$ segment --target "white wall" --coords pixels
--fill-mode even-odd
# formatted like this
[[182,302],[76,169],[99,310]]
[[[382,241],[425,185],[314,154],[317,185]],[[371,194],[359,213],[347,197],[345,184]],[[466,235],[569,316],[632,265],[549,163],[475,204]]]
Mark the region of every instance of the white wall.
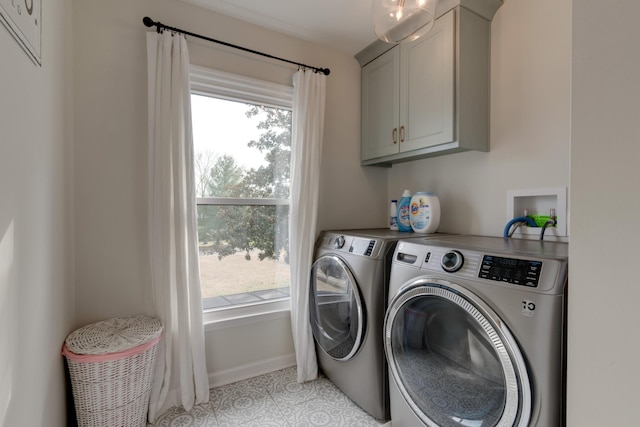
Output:
[[207,369],[209,373],[210,386],[214,387],[273,371],[295,365],[295,358],[291,328],[290,313],[286,312],[272,313],[268,318],[261,317],[248,318],[241,322],[235,322],[230,326],[223,323],[207,325],[205,330],[206,338]]
[[640,35],[637,19],[640,14],[640,3],[636,0],[619,0],[615,2],[573,1],[572,113],[571,179],[572,183],[572,233],[570,249],[570,288],[568,334],[568,427],[638,425],[638,385],[640,381],[640,367],[638,363],[640,312],[637,308],[640,292],[637,266],[638,244],[640,236],[637,220],[640,209],[640,170],[638,163],[640,156],[640,58],[638,46]]
[[388,186],[388,198],[399,198],[404,188],[415,191],[434,191],[440,199],[442,211],[440,231],[459,233],[501,236],[505,225],[510,218],[506,215],[508,190],[570,187],[570,61],[571,55],[570,0],[506,0],[494,17],[491,28],[491,132],[489,153],[467,152],[394,165],[389,171]]
[[63,426],[66,419],[64,367],[60,351],[65,337],[72,329],[74,313],[71,242],[73,221],[69,188],[72,177],[71,147],[72,139],[70,113],[71,52],[70,48],[71,2],[67,0],[46,1],[42,16],[42,67],[34,65],[4,26],[0,25],[0,342],[0,426]]
[[[356,216],[365,204],[372,202],[384,206],[386,175],[376,170],[367,170],[359,168],[359,112],[360,70],[357,61],[351,56],[256,27],[173,0],[108,1],[85,0],[74,2],[75,161],[76,175],[75,179],[77,318],[78,325],[110,317],[141,312],[151,312],[147,241],[147,159],[146,56],[144,16],[187,30],[296,61],[332,69],[327,84],[327,101],[321,201],[320,228],[347,226],[369,227],[385,219],[386,212],[363,218]],[[216,380],[264,361],[291,363],[288,358],[293,352],[289,318],[278,318],[254,327],[244,325],[236,330],[216,329],[206,331],[207,358],[211,377]],[[195,39],[189,39],[191,63],[290,85],[296,67]]]

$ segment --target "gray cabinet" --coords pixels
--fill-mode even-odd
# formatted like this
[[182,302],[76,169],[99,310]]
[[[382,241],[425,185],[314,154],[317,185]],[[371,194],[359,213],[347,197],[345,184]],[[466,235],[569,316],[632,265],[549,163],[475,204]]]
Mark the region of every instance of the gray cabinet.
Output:
[[362,68],[361,80],[362,88],[361,97],[362,101],[361,110],[361,158],[363,162],[371,159],[382,158],[399,153],[399,138],[400,124],[399,120],[400,84],[400,46],[397,45]]
[[490,20],[495,10],[490,13],[489,19],[458,5],[440,15],[429,33],[413,42],[394,45],[375,42],[356,56],[362,65],[362,102],[361,159],[363,165],[388,165],[399,162],[469,150],[489,151],[489,106]]

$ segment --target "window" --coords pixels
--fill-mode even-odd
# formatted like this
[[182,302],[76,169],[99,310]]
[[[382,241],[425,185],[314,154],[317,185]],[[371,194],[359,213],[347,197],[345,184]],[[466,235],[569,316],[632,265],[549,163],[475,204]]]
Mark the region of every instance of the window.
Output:
[[214,320],[288,308],[289,289],[288,240],[292,88],[193,66],[191,74],[192,88],[191,100],[194,148],[194,166],[197,197],[198,231],[200,255],[200,274],[205,320]]

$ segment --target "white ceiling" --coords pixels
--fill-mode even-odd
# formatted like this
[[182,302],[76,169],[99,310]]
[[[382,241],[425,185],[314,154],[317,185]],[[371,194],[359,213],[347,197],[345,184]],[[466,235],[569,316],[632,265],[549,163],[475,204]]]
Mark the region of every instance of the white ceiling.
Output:
[[222,14],[302,39],[329,46],[351,54],[355,54],[376,40],[372,22],[372,0],[181,0],[184,2],[200,6]]

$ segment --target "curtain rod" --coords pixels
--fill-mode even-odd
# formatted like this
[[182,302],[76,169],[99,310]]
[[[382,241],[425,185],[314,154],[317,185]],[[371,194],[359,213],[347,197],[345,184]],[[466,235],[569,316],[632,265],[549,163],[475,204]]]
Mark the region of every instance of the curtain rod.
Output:
[[285,59],[268,54],[229,43],[211,38],[187,31],[166,25],[159,22],[155,21],[148,17],[144,17],[143,22],[146,27],[156,26],[157,31],[159,32],[165,29],[175,32],[209,41],[262,56],[296,65],[313,70],[316,72],[320,72],[326,75],[330,74],[330,68],[323,68],[315,67]]

